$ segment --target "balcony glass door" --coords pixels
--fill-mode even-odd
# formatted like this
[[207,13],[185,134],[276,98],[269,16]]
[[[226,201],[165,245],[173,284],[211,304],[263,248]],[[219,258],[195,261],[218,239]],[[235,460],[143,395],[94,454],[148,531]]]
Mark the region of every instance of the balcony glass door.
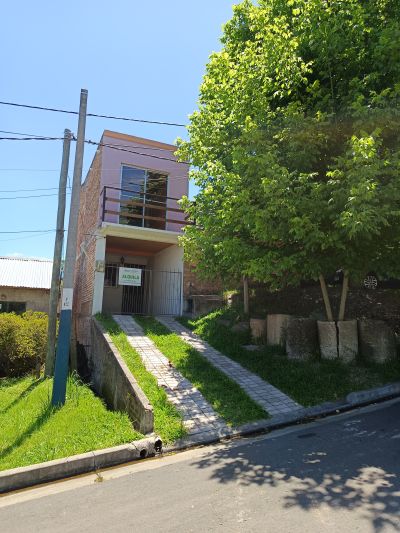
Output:
[[124,224],[136,226],[143,226],[144,205],[146,185],[146,171],[142,169],[138,169],[133,167],[123,166],[122,168],[121,187],[121,199],[120,220],[120,224]]
[[166,225],[167,189],[167,183],[168,175],[127,166],[122,166],[121,185],[121,202],[119,223],[123,224],[156,229],[165,229]]

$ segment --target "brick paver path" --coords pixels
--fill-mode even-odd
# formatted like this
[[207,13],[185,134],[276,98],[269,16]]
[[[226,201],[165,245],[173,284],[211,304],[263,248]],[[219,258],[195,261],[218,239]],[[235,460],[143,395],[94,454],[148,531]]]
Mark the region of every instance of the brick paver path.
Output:
[[190,435],[210,436],[215,434],[222,435],[229,433],[229,428],[213,409],[198,390],[173,367],[166,358],[149,338],[145,336],[143,330],[130,315],[113,315],[113,318],[126,334],[129,343],[139,354],[143,361],[147,370],[155,376],[159,385],[164,388],[170,402],[174,404],[183,416],[184,424]]
[[172,317],[161,316],[156,318],[160,322],[186,342],[196,349],[202,355],[217,368],[239,384],[252,399],[268,412],[271,416],[287,413],[301,408],[301,406],[281,391],[258,376],[249,371],[236,362],[225,356],[205,342],[197,335],[179,323]]

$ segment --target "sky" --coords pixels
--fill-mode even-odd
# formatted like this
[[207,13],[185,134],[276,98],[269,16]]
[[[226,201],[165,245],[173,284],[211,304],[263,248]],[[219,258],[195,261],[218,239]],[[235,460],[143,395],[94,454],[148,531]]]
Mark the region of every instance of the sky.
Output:
[[[150,2],[134,0],[84,0],[74,0],[64,3],[47,0],[6,2],[2,7],[2,29],[0,37],[0,60],[1,64],[0,101],[12,102],[78,111],[81,87],[88,90],[88,112],[187,124],[190,113],[196,108],[199,88],[209,55],[220,48],[222,25],[231,18],[233,0],[154,0]],[[53,258],[54,233],[3,233],[30,230],[53,230],[56,224],[57,196],[62,150],[62,141],[0,141],[0,256],[15,256]],[[2,131],[61,137],[66,127],[76,134],[78,116],[0,105],[0,137],[11,136]],[[86,138],[99,141],[104,128],[172,144],[178,136],[186,138],[186,129],[176,127],[140,124],[87,117]],[[83,179],[94,155],[95,148],[85,144]],[[75,143],[71,143],[70,174],[72,180]],[[55,195],[25,198],[19,196]]]

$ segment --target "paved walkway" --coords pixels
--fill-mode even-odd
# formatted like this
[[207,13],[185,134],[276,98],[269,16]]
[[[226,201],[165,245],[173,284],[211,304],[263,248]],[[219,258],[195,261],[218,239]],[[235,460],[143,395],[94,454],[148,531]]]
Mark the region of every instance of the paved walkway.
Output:
[[163,387],[171,403],[173,403],[183,416],[184,424],[190,435],[196,435],[206,436],[214,434],[223,435],[229,433],[229,428],[213,409],[211,405],[205,400],[201,393],[170,364],[168,360],[148,337],[146,337],[142,329],[130,315],[113,315],[113,318],[125,333],[130,344],[139,354],[143,361],[147,370],[155,376],[158,382],[159,386]]
[[229,377],[240,385],[250,397],[272,416],[287,413],[302,407],[281,391],[258,376],[249,371],[236,362],[220,353],[197,335],[176,321],[173,317],[160,316],[156,319],[193,347],[210,362]]

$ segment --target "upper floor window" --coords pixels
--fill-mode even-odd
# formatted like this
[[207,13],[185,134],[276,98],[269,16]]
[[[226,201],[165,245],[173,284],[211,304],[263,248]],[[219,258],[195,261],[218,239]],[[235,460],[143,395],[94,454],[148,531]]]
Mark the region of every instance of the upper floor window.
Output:
[[165,174],[143,169],[123,165],[121,172],[121,196],[120,223],[142,227],[160,229],[165,229],[166,225],[167,187],[169,177]]

